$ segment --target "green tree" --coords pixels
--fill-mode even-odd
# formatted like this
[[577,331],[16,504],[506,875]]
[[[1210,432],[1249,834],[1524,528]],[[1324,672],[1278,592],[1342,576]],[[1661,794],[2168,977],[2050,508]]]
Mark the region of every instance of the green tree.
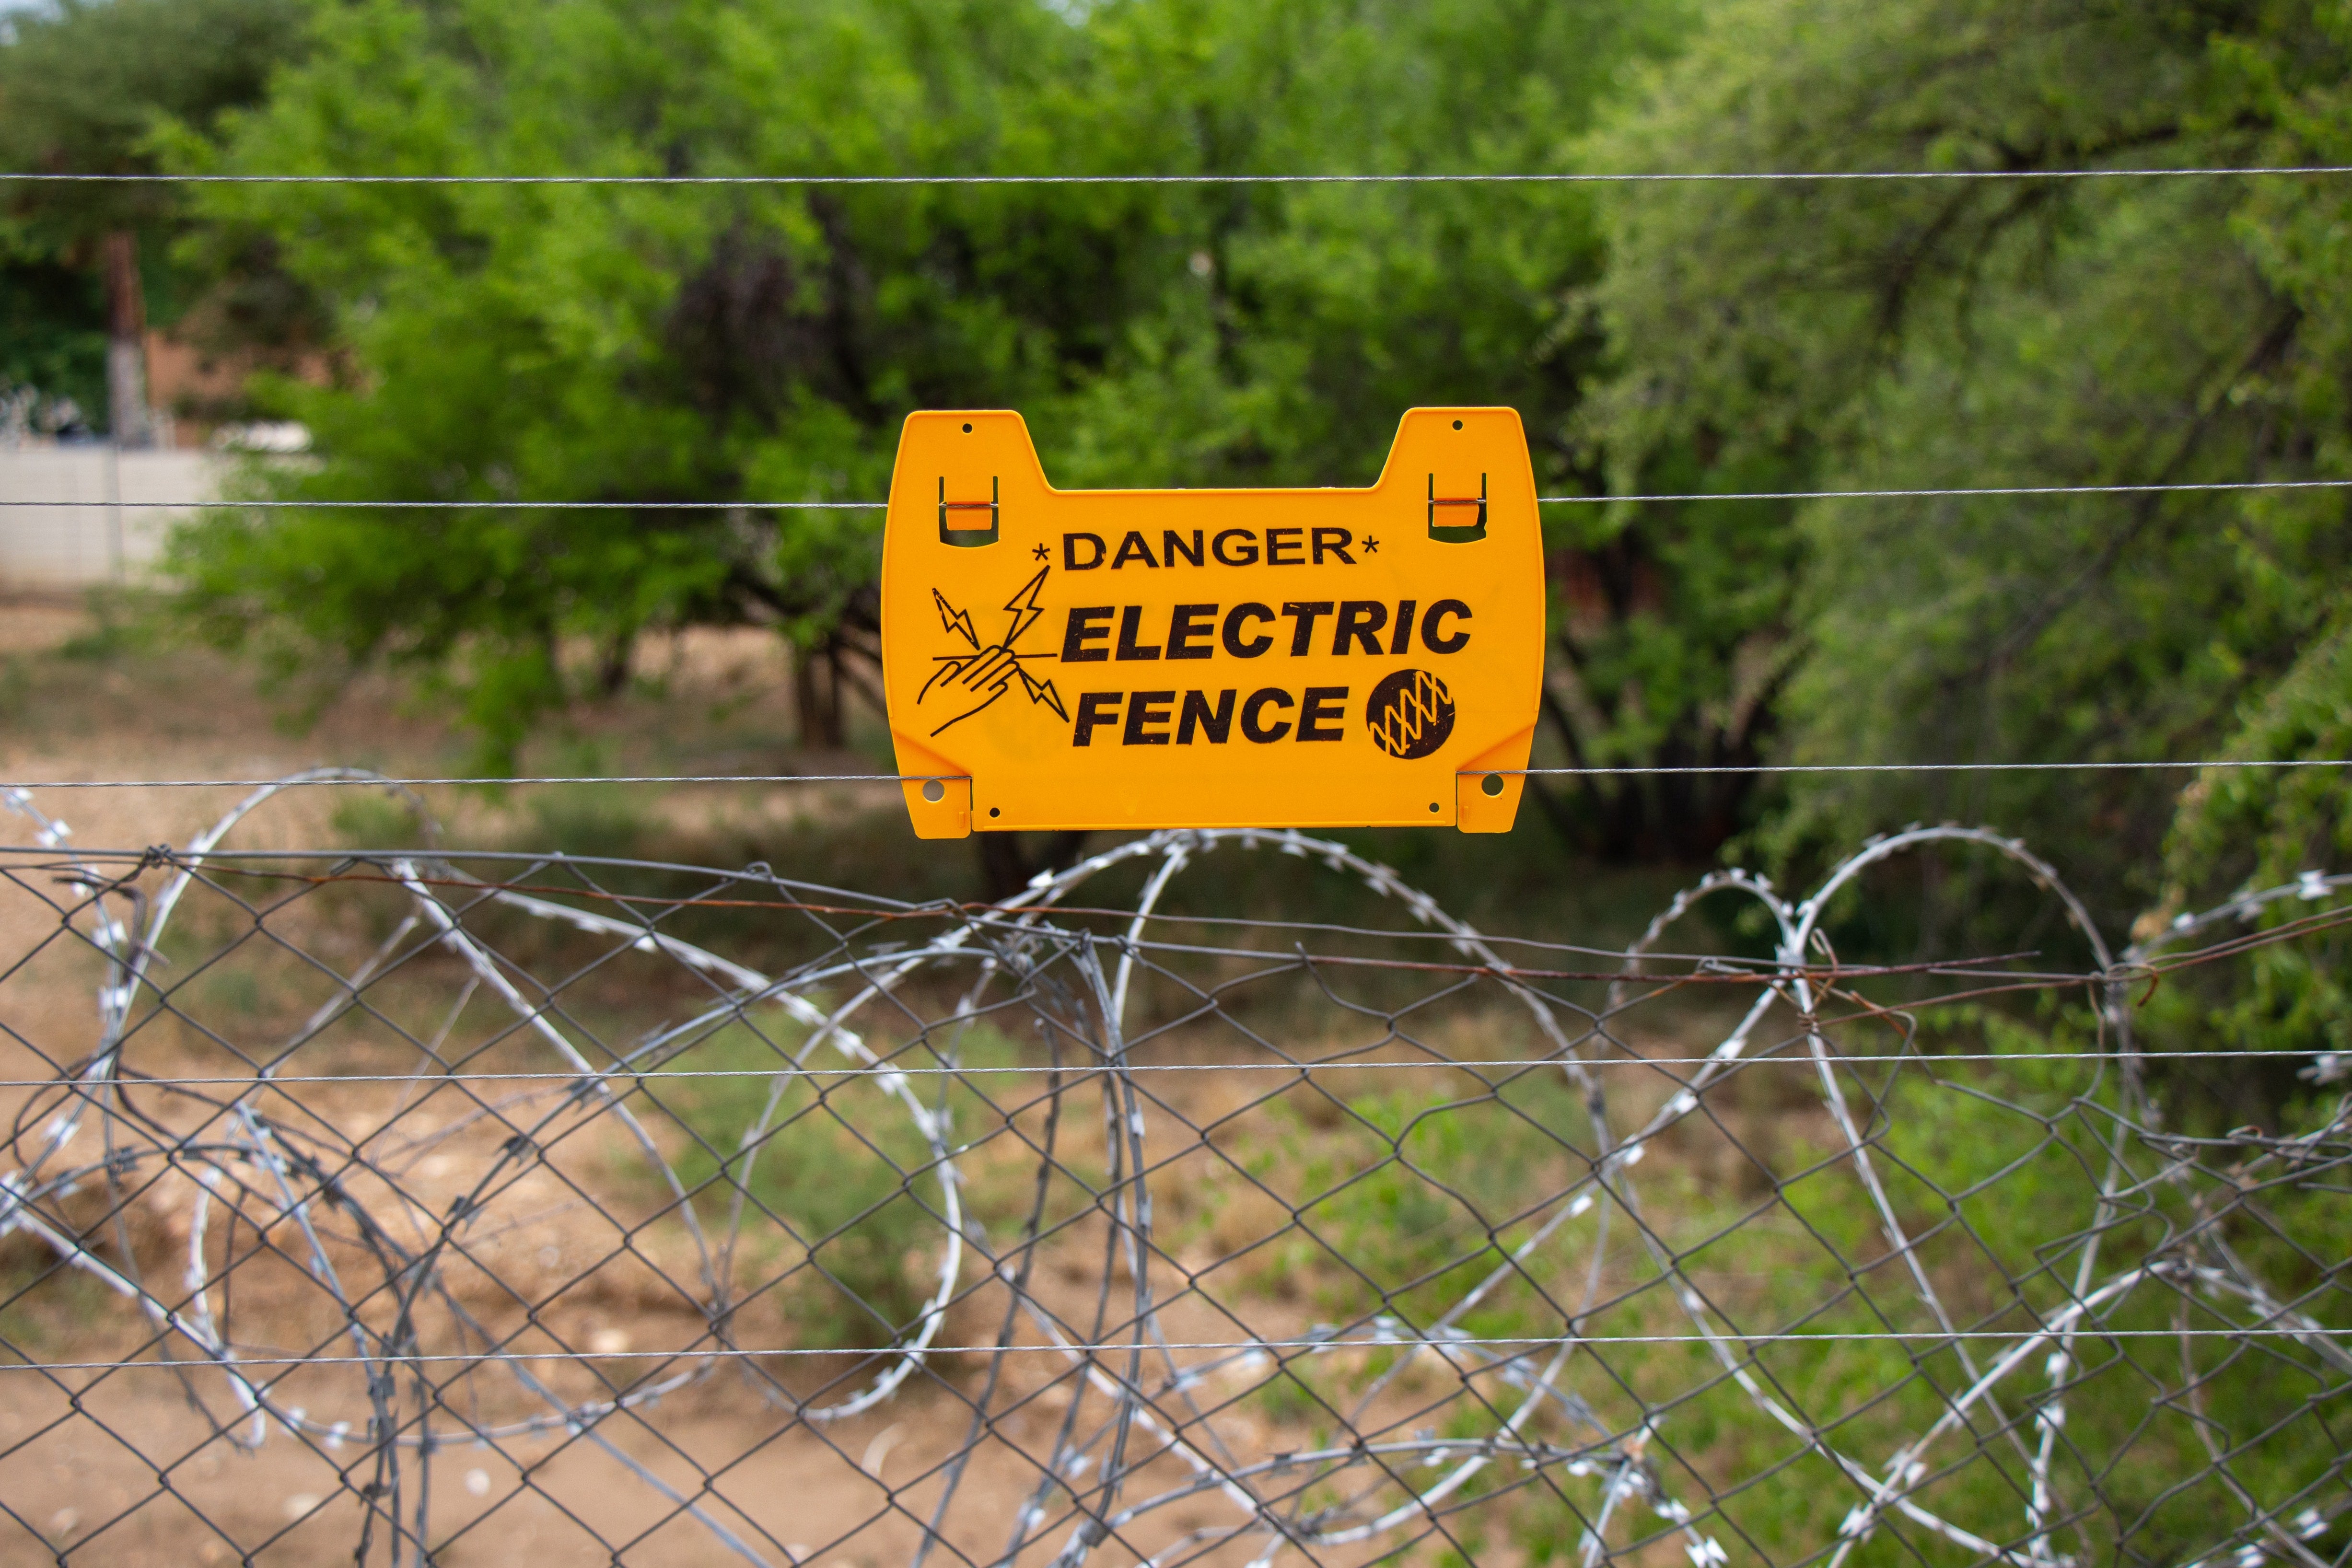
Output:
[[[209,131],[225,110],[260,99],[270,69],[293,47],[300,0],[56,0],[50,7],[15,13],[0,38],[0,168],[20,172],[117,174],[155,172],[154,132],[166,117],[195,134]],[[0,374],[68,391],[89,380],[89,352],[103,330],[107,427],[123,444],[144,444],[152,438],[143,357],[149,288],[163,261],[158,246],[177,229],[184,209],[180,194],[166,184],[48,184],[0,183],[0,284],[10,303]],[[89,291],[73,288],[59,274],[69,270],[93,274],[102,282],[103,315],[93,320]]]
[[[1611,201],[1612,267],[1593,294],[1622,371],[1580,423],[1619,491],[2180,484],[2345,477],[2348,353],[2341,176],[1644,183]],[[1637,562],[1656,580],[1656,612],[1615,622],[1576,671],[1620,749],[1639,747],[1640,726],[1605,705],[1658,664],[1685,672],[1679,710],[1702,728],[1739,709],[1754,670],[1778,680],[1779,755],[1801,762],[2095,760],[2203,757],[2255,737],[2270,701],[2341,624],[2351,536],[2343,491],[2294,491],[1664,506],[1590,515],[1581,549]],[[2339,4],[1914,1],[1824,11],[1776,0],[1733,0],[1587,153],[1596,163],[1662,171],[2047,171],[2347,162],[2348,12]],[[1830,776],[1792,788],[1765,839],[1782,854],[1916,816],[2026,823],[2120,923],[2158,894],[2177,774]]]
[[[614,510],[296,508],[212,518],[183,536],[180,563],[194,607],[224,638],[269,640],[290,666],[386,661],[414,668],[460,699],[498,768],[554,706],[620,676],[639,634],[695,621],[772,624],[799,649],[805,739],[840,739],[839,691],[862,685],[874,651],[877,515],[849,511],[694,510],[688,502],[850,500],[883,493],[901,418],[917,406],[1019,406],[1062,484],[1369,482],[1405,406],[1446,399],[1517,403],[1540,434],[1545,483],[1571,476],[1564,432],[1598,350],[1570,301],[1601,254],[1589,198],[1564,188],[1311,186],[433,187],[210,186],[202,209],[226,244],[265,238],[330,310],[353,371],[345,385],[275,391],[317,434],[320,466],[268,480],[278,500],[602,501]],[[1660,47],[1662,22],[1599,5],[1126,0],[1087,8],[918,0],[562,0],[433,7],[361,0],[315,13],[310,60],[232,127],[222,152],[191,141],[188,167],[257,173],[1055,173],[1516,171],[1559,162],[1628,59]]]
[[66,412],[102,411],[106,402],[106,309],[102,286],[85,270],[13,248],[0,258],[0,397],[25,400],[17,417],[56,419]]

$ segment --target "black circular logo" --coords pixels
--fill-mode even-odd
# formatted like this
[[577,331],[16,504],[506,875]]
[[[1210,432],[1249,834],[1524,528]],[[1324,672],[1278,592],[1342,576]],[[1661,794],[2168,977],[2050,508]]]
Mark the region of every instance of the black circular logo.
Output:
[[1433,673],[1409,667],[1388,675],[1372,689],[1367,706],[1367,724],[1375,745],[1387,755],[1402,759],[1416,759],[1433,753],[1449,738],[1455,721],[1455,706],[1444,684]]

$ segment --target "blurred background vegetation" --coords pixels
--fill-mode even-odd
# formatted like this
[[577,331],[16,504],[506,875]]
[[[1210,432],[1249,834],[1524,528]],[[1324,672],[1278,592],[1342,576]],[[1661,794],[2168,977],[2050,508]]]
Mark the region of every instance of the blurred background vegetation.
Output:
[[[311,716],[392,677],[466,725],[480,770],[603,771],[581,734],[666,734],[641,652],[681,628],[761,627],[786,644],[796,726],[724,770],[888,750],[873,698],[878,515],[707,505],[881,497],[903,415],[926,405],[1020,408],[1060,485],[1368,484],[1408,405],[1507,402],[1527,423],[1547,510],[1551,641],[1538,765],[2096,761],[2352,757],[2352,490],[2129,488],[2352,478],[2352,177],[2326,174],[2109,179],[1233,186],[0,185],[0,377],[110,420],[109,347],[150,322],[255,366],[229,414],[303,423],[311,453],[241,475],[254,499],[620,502],[607,509],[289,507],[210,512],[176,537],[168,592],[78,647],[83,665],[189,631],[248,659]],[[53,0],[0,16],[0,169],[239,174],[971,174],[2106,170],[2352,164],[2352,0]],[[2119,946],[2241,888],[2352,863],[2352,783],[2344,768],[2192,772],[1712,776],[1540,779],[1510,841],[1401,831],[1348,836],[1464,916],[1517,934],[1623,941],[1696,865],[1737,858],[1799,886],[1866,835],[1916,819],[1993,822],[2054,861]],[[1555,1176],[1533,1128],[1568,1113],[1548,1082],[1475,1113],[1366,1092],[1338,1113],[1269,1109],[1247,1155],[1329,1197],[1312,1217],[1383,1277],[1450,1281]],[[698,1204],[740,1193],[873,1309],[845,1319],[815,1283],[774,1305],[812,1343],[867,1343],[921,1310],[909,1145],[824,1184],[856,1151],[797,1103],[761,1161],[732,1141],[748,1113],[728,1083],[680,1082],[672,1109]],[[504,831],[524,848],[775,866],[910,899],[969,895],[970,869],[916,854],[896,804],[696,834],[613,789],[536,792]],[[2028,1113],[1993,1126],[1909,1085],[1882,1108],[1921,1213],[1990,1169],[2022,1173],[1968,1221],[2019,1256],[2087,1220],[2086,1155],[2051,1132],[2081,1080],[2027,1061],[2007,1082]],[[2145,1044],[2352,1054],[2352,927],[2338,925],[2152,986],[2137,1014]],[[1843,957],[2032,949],[2087,963],[2006,879],[1956,855],[1852,890],[1823,925]],[[1815,1167],[1790,1092],[1758,1090],[1740,1135],[1786,1137],[1779,1171],[1732,1162],[1672,1241],[1797,1301],[1812,1253],[1721,1218],[1759,1180],[1849,1256],[1877,1220]],[[2278,1058],[2170,1064],[2158,1083],[2179,1127],[2313,1127],[2325,1090]],[[1369,919],[1360,888],[1276,866],[1174,895],[1175,912]],[[1934,1015],[1927,1044],[2096,1055],[2086,1010],[2071,999]],[[1858,1302],[1786,1351],[1787,1376],[1881,1386],[1908,1352],[1829,1340],[1869,1322]],[[1651,502],[1639,495],[2115,486],[2097,495]],[[1279,1253],[1264,1283],[1342,1314],[1370,1306],[1330,1260]],[[1834,1490],[1786,1488],[1747,1503],[1767,1543],[1826,1540],[1837,1521],[1767,1514]],[[99,685],[0,665],[0,727],[38,723],[43,695]],[[2196,1457],[2176,1433],[2117,1470],[2116,1495],[2156,1497]],[[978,885],[1001,893],[1066,842],[996,854]],[[379,847],[408,829],[346,802],[335,832]],[[2313,1197],[2312,1255],[2336,1267],[2341,1202]],[[1450,1209],[1400,1171],[1410,1154],[1478,1200]],[[1549,1333],[1540,1311],[1497,1301],[1481,1333]],[[1750,1417],[1728,1390],[1698,1413],[1737,1448]],[[2247,1366],[2222,1395],[2250,1411],[2285,1396]],[[201,673],[173,672],[175,707],[206,721]],[[2252,1457],[2295,1479],[2318,1451]],[[1713,1179],[1689,1153],[1660,1182]],[[2132,1406],[2084,1401],[2084,1427]]]
[[[1509,402],[1525,417],[1542,492],[1604,499],[1547,509],[1553,639],[1540,763],[1967,762],[2343,756],[2352,738],[2346,492],[2318,489],[1876,500],[1633,502],[1637,494],[2352,478],[2352,179],[2321,174],[1998,182],[879,188],[271,185],[0,187],[0,375],[103,408],[103,349],[129,274],[150,316],[257,353],[242,413],[302,422],[314,455],[247,479],[275,500],[602,500],[614,510],[222,511],[181,532],[173,612],[330,704],[352,672],[387,667],[466,718],[486,770],[627,684],[638,644],[683,625],[765,625],[792,646],[800,745],[872,747],[877,514],[682,509],[683,503],[878,497],[904,413],[927,405],[1020,407],[1062,485],[1368,483],[1409,404]],[[2352,163],[2352,9],[2338,0],[1903,0],[1827,11],[1785,0],[53,0],[9,14],[0,53],[0,162],[16,170],[261,173],[1152,173],[2079,170]],[[2344,773],[1754,777],[1549,780],[1533,800],[1554,864],[1748,858],[1799,874],[1826,848],[1913,818],[1988,820],[2031,835],[2117,928],[2352,850]]]

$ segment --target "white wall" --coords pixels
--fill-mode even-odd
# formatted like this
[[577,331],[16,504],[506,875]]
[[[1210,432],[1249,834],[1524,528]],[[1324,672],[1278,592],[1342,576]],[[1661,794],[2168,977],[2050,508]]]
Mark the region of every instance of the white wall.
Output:
[[103,444],[0,447],[0,501],[103,503],[89,505],[0,507],[0,589],[70,589],[117,581],[134,581],[150,573],[172,523],[189,514],[177,507],[131,507],[114,503],[184,503],[213,497],[223,468],[222,458],[200,451],[149,450],[117,453]]

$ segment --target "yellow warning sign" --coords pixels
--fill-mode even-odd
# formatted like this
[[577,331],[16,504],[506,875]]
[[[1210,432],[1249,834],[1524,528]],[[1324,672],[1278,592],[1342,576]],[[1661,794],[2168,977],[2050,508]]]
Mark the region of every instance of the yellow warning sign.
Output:
[[1379,481],[1370,489],[1059,491],[1048,484],[1021,416],[1009,411],[919,412],[906,421],[890,492],[882,573],[881,627],[889,724],[912,821],[921,837],[959,837],[977,830],[1446,824],[1469,831],[1507,831],[1519,800],[1538,703],[1546,612],[1536,493],[1522,425],[1511,408],[1418,409],[1406,413]]

